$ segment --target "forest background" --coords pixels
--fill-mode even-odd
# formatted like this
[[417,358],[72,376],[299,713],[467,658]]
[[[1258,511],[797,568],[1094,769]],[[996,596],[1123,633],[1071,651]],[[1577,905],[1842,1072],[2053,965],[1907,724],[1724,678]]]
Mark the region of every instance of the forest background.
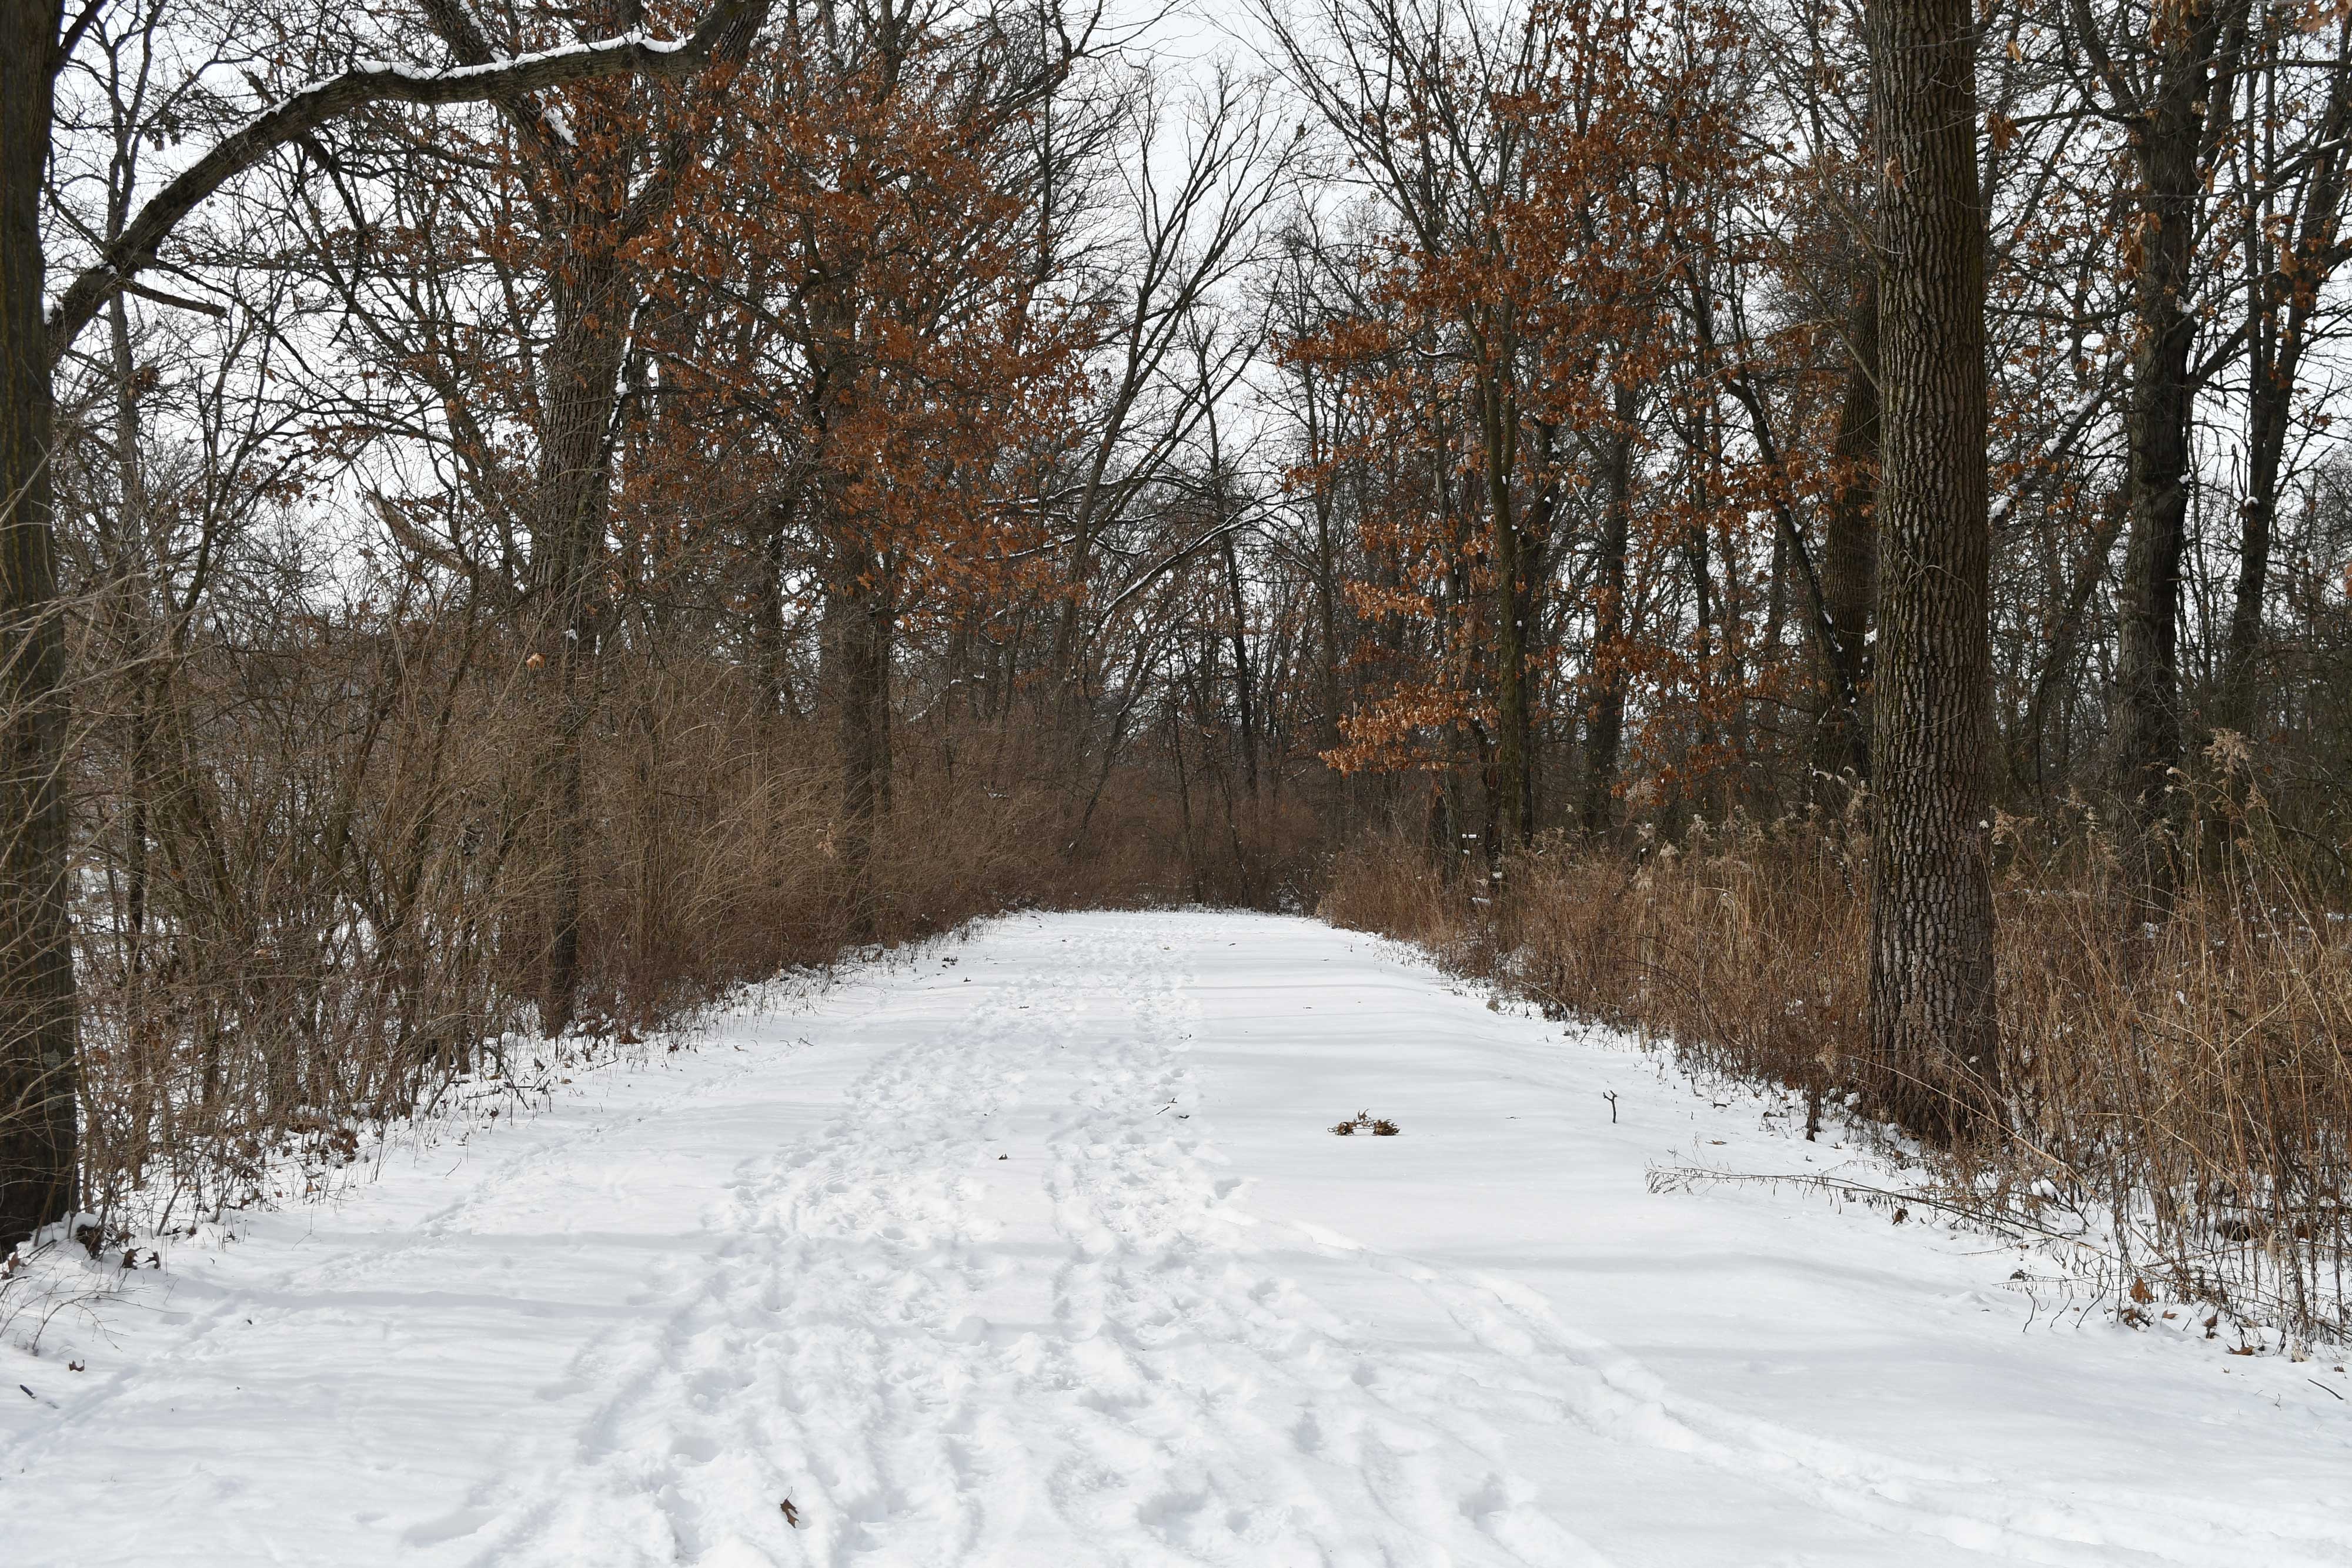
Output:
[[[1125,16],[1051,0],[584,1],[11,1],[0,267],[9,395],[0,774],[0,1242],[79,1215],[91,1234],[240,1203],[289,1147],[331,1161],[467,1075],[510,1073],[545,1040],[630,1040],[733,985],[1018,906],[1208,901],[1298,910],[1418,941],[1553,1012],[1625,1024],[1729,1073],[1782,1082],[1927,1160],[1951,1208],[2053,1239],[2306,1338],[2345,1333],[2352,1141],[2352,464],[2343,447],[2352,5],[2301,0],[1272,0],[1221,16]],[[1918,277],[1964,284],[1942,339],[1958,415],[1922,418]],[[1914,23],[1956,67],[1889,95],[1890,26]]]

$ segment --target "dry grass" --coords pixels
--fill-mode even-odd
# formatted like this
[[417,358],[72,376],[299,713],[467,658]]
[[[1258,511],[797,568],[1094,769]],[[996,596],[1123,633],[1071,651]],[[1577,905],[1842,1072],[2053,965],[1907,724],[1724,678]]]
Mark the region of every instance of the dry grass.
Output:
[[520,1094],[576,1051],[643,1038],[738,984],[832,965],[858,932],[884,950],[946,934],[974,918],[1018,907],[1291,900],[1313,840],[1304,809],[1275,800],[1187,820],[1143,767],[1105,779],[1087,833],[1029,727],[970,719],[908,729],[898,748],[893,804],[862,876],[852,876],[835,841],[839,778],[829,724],[772,713],[739,668],[615,647],[600,662],[598,703],[583,741],[580,1040],[540,1041],[534,1011],[551,875],[531,737],[544,735],[501,626],[446,605],[410,611],[257,620],[236,646],[197,644],[169,664],[92,678],[76,745],[82,1207],[173,1225],[283,1189],[294,1156],[293,1196],[358,1157],[369,1130],[442,1103],[453,1084],[476,1080]]
[[[2133,901],[2095,820],[2004,824],[1997,962],[2009,1129],[1996,1144],[1927,1153],[1944,1195],[1982,1219],[2092,1237],[2126,1283],[2151,1279],[2181,1299],[2210,1301],[2284,1330],[2291,1343],[2352,1334],[2346,1266],[2352,1217],[2352,926],[2242,783],[2203,790],[2185,890],[2164,919]],[[1421,942],[1461,971],[1488,977],[1547,1009],[1661,1039],[1691,1065],[1806,1092],[1816,1108],[1862,1092],[1865,841],[1856,821],[1814,819],[1696,831],[1682,842],[1621,851],[1552,843],[1511,862],[1501,895],[1480,905],[1401,843],[1364,844],[1339,858],[1321,910],[1336,923]]]

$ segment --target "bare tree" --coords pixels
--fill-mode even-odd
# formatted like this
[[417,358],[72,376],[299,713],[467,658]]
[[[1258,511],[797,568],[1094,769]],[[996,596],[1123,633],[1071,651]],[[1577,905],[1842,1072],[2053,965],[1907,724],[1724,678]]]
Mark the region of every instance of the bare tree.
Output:
[[63,655],[53,523],[53,368],[111,296],[156,262],[162,246],[206,197],[288,143],[352,109],[386,100],[430,105],[516,99],[556,85],[629,74],[688,75],[759,29],[769,0],[721,0],[687,40],[666,44],[637,31],[509,60],[436,68],[370,64],[335,74],[278,99],[208,149],[152,195],[61,292],[46,317],[41,212],[57,77],[106,6],[95,0],[68,18],[63,0],[27,0],[11,6],[0,47],[0,1245],[9,1245],[72,1208],[75,1174],[75,1005],[68,907],[68,841],[59,773],[64,751]]

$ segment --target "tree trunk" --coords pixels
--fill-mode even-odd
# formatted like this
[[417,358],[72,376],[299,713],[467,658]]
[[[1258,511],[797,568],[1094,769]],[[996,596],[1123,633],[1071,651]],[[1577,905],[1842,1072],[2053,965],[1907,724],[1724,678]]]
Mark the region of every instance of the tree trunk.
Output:
[[[1301,371],[1301,410],[1307,441],[1306,456],[1318,471],[1311,494],[1315,528],[1315,598],[1318,692],[1320,708],[1316,734],[1316,750],[1328,757],[1344,745],[1341,672],[1345,653],[1341,645],[1340,615],[1341,579],[1334,477],[1323,469],[1328,449],[1319,388],[1312,370]],[[1331,842],[1344,841],[1353,823],[1350,809],[1357,789],[1353,774],[1339,774],[1326,793],[1325,821]]]
[[153,748],[153,672],[149,662],[158,652],[141,456],[141,436],[135,368],[127,308],[120,292],[107,303],[115,389],[116,474],[120,491],[112,519],[111,561],[107,569],[113,580],[121,641],[114,655],[128,666],[130,730],[121,841],[124,880],[124,970],[132,986],[131,1007],[139,1006],[135,987],[144,972],[144,942],[148,901],[148,805]]
[[[2288,255],[2273,257],[2253,211],[2248,214],[2250,274],[2260,278],[2249,338],[2249,445],[2247,490],[2240,513],[2240,559],[2214,718],[2215,727],[2249,732],[2260,722],[2255,697],[2256,671],[2263,651],[2263,612],[2284,455],[2301,359],[2328,269],[2337,246],[2346,192],[2346,138],[2352,131],[2352,66],[2338,64],[2331,74],[2329,100],[2316,141],[2316,162],[2307,186],[2298,231]],[[2352,20],[2338,25],[2339,54],[2352,39]]]
[[1493,762],[1493,820],[1487,850],[1494,860],[1531,840],[1534,828],[1528,746],[1531,726],[1527,678],[1526,622],[1528,595],[1523,578],[1522,544],[1510,493],[1515,442],[1515,419],[1496,371],[1481,392],[1482,433],[1494,549],[1495,675],[1497,720]]
[[876,836],[891,806],[891,758],[888,703],[893,616],[887,584],[853,579],[837,584],[834,595],[838,607],[833,621],[837,684],[837,732],[843,785],[841,848],[852,901],[849,936],[856,941],[873,941],[879,933],[878,901],[870,869]]
[[1181,702],[1180,695],[1169,710],[1171,750],[1179,788],[1182,841],[1192,899],[1194,903],[1204,902],[1204,888],[1202,879],[1199,856],[1195,847],[1189,783],[1183,757]]
[[[1721,786],[1724,737],[1716,720],[1717,705],[1704,700],[1706,689],[1719,679],[1717,631],[1719,616],[1710,566],[1709,536],[1706,522],[1707,505],[1703,476],[1713,467],[1711,453],[1693,465],[1694,492],[1691,518],[1679,541],[1679,551],[1689,576],[1692,598],[1693,639],[1698,700],[1694,704],[1695,775],[1706,782],[1711,799],[1705,807],[1719,818],[1728,814]],[[1695,418],[1703,429],[1706,419],[1702,411]]]
[[1871,776],[1870,725],[1867,705],[1870,616],[1876,588],[1877,546],[1874,519],[1881,434],[1878,296],[1875,277],[1865,277],[1858,289],[1848,329],[1850,358],[1843,392],[1834,450],[1840,482],[1827,512],[1822,571],[1823,610],[1832,647],[1832,701],[1824,758],[1830,768],[1849,769],[1865,783]]
[[2072,677],[2091,599],[2105,572],[2116,541],[2120,538],[2126,521],[2120,497],[2111,496],[2107,512],[2083,552],[2065,598],[2047,633],[2048,652],[2036,676],[2011,761],[2012,774],[2040,795],[2048,788],[2048,780],[2065,778],[2065,747],[2056,766],[2049,765],[2043,739],[2051,704]]
[[1258,741],[1253,672],[1246,637],[1246,601],[1232,534],[1227,532],[1221,543],[1233,618],[1229,637],[1234,660],[1240,752],[1246,795],[1255,803],[1258,794]]
[[2248,732],[2256,725],[2255,674],[2262,652],[2263,612],[2281,472],[2295,371],[2293,353],[2274,354],[2266,324],[2256,335],[2257,349],[2251,370],[2247,489],[2239,509],[2240,559],[2212,717],[2214,728]]
[[2189,362],[2199,324],[2192,311],[2198,218],[2202,196],[2200,156],[2220,7],[2211,0],[2189,0],[2156,32],[2149,98],[2133,131],[2139,178],[2137,265],[2134,279],[2135,343],[2126,429],[2128,450],[2126,549],[2118,604],[2115,784],[2130,817],[2137,871],[2147,894],[2159,904],[2168,902],[2174,873],[2166,829],[2174,818],[2170,776],[2182,759],[2184,735],[2178,666],[2178,634],[2188,508],[2190,420],[2195,392]]
[[1632,387],[1620,385],[1613,393],[1614,427],[1604,452],[1605,508],[1596,556],[1593,593],[1594,628],[1591,659],[1594,668],[1594,693],[1586,740],[1580,824],[1586,836],[1604,836],[1612,831],[1627,699],[1624,657],[1629,545],[1637,394]]
[[76,1016],[68,906],[68,839],[61,777],[65,737],[64,648],[52,527],[52,394],[43,319],[44,267],[39,227],[59,14],[58,5],[17,0],[0,25],[0,1252],[72,1210],[77,1195]]
[[1866,18],[1881,159],[1879,287],[1883,411],[1879,497],[1880,634],[1874,701],[1877,818],[1872,845],[1869,969],[1869,1066],[1881,1103],[1910,1128],[1947,1139],[1997,1117],[1998,1078],[1987,767],[1991,736],[1986,422],[1984,227],[1975,153],[1974,26],[1969,0],[1873,0]]
[[[1331,497],[1328,480],[1318,479],[1314,500],[1317,529],[1316,598],[1318,685],[1321,709],[1318,729],[1318,750],[1327,755],[1338,751],[1345,740],[1340,727],[1343,709],[1339,620],[1340,576]],[[1328,825],[1333,842],[1343,841],[1353,824],[1349,809],[1355,793],[1353,774],[1341,774],[1328,793]]]
[[800,709],[793,690],[785,601],[789,536],[793,504],[781,497],[768,508],[751,568],[757,575],[752,602],[752,643],[758,677],[761,683],[763,717],[799,716]]
[[571,1026],[576,1012],[581,969],[582,863],[585,833],[583,750],[596,701],[595,666],[603,620],[596,579],[606,544],[610,479],[608,442],[625,340],[618,261],[609,254],[579,256],[562,285],[557,329],[546,358],[545,407],[529,580],[537,613],[536,681],[543,735],[536,803],[541,832],[541,1028],[551,1040]]

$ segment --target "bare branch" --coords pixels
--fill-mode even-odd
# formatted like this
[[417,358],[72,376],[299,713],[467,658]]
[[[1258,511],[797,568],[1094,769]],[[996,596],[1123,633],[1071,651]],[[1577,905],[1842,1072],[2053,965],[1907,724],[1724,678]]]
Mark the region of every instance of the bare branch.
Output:
[[494,64],[434,69],[370,61],[302,89],[234,131],[156,194],[60,296],[47,323],[47,352],[54,367],[110,294],[155,262],[161,245],[195,207],[232,178],[257,164],[276,149],[353,110],[376,101],[436,105],[494,100],[570,83],[625,75],[673,78],[698,73],[722,52],[738,53],[764,22],[772,0],[720,0],[691,35],[677,42],[652,39],[639,32],[525,56]]

